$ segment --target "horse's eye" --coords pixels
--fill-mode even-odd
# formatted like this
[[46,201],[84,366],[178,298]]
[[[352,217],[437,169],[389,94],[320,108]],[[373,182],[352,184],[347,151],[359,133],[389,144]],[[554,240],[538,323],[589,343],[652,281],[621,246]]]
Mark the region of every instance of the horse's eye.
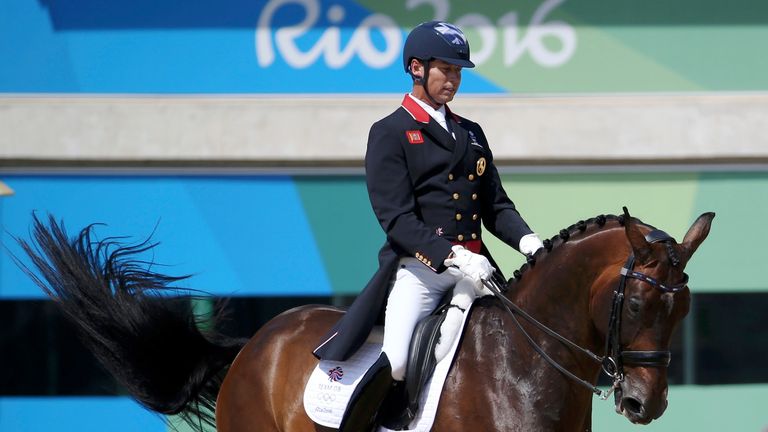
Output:
[[628,301],[628,307],[631,312],[636,313],[640,311],[642,305],[642,301],[639,298],[635,297],[630,297]]

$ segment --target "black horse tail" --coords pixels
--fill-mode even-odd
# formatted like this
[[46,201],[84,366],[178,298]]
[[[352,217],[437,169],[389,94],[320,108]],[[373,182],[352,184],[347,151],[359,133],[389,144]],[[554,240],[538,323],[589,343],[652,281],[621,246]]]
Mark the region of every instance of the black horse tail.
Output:
[[137,401],[150,410],[169,415],[179,415],[196,429],[203,429],[203,422],[213,426],[215,401],[226,370],[244,344],[245,340],[229,338],[211,331],[201,331],[201,319],[191,310],[190,299],[203,297],[192,291],[168,286],[186,278],[162,275],[151,270],[153,263],[140,260],[135,256],[148,251],[157,245],[148,241],[133,245],[123,245],[120,238],[109,238],[99,241],[92,240],[93,225],[85,227],[76,238],[69,239],[63,225],[50,216],[47,228],[35,215],[32,233],[34,246],[19,240],[22,247],[30,257],[39,275],[22,264],[24,269],[55,302],[80,331],[84,344]]

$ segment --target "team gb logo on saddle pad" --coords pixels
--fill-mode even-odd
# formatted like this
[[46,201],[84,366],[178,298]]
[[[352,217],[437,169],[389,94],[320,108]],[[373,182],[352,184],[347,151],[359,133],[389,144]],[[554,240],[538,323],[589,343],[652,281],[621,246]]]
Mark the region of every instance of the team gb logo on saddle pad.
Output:
[[[327,360],[320,360],[313,370],[306,384],[303,397],[304,410],[311,420],[320,425],[331,428],[338,428],[350,398],[368,369],[380,357],[382,344],[382,327],[376,327],[367,341],[348,359],[342,362]],[[428,431],[432,429],[442,391],[451,365],[454,359],[460,340],[460,331],[453,340],[448,351],[437,363],[430,379],[426,382],[418,399],[418,412],[407,430],[412,431]],[[469,313],[464,313],[459,327],[464,329]],[[386,432],[390,429],[378,427],[377,432]]]
[[332,382],[342,381],[340,380],[342,379],[344,374],[343,369],[339,366],[336,367],[331,369],[330,369],[328,373],[328,380]]

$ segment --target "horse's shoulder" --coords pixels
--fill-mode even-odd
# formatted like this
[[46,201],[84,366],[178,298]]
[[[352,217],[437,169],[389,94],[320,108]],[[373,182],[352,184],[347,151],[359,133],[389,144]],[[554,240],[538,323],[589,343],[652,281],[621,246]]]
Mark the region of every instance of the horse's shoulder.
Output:
[[479,338],[482,335],[491,334],[495,334],[500,337],[506,337],[505,325],[508,318],[508,313],[504,309],[499,300],[493,296],[485,296],[475,300],[470,311],[466,332],[470,333]]

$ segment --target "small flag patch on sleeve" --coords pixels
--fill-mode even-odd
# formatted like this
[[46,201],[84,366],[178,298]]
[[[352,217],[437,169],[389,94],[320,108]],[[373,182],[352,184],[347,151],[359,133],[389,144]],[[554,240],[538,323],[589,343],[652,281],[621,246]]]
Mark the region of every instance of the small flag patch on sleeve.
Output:
[[420,130],[408,130],[407,132],[406,130],[406,135],[410,144],[422,144],[424,141],[422,134]]

